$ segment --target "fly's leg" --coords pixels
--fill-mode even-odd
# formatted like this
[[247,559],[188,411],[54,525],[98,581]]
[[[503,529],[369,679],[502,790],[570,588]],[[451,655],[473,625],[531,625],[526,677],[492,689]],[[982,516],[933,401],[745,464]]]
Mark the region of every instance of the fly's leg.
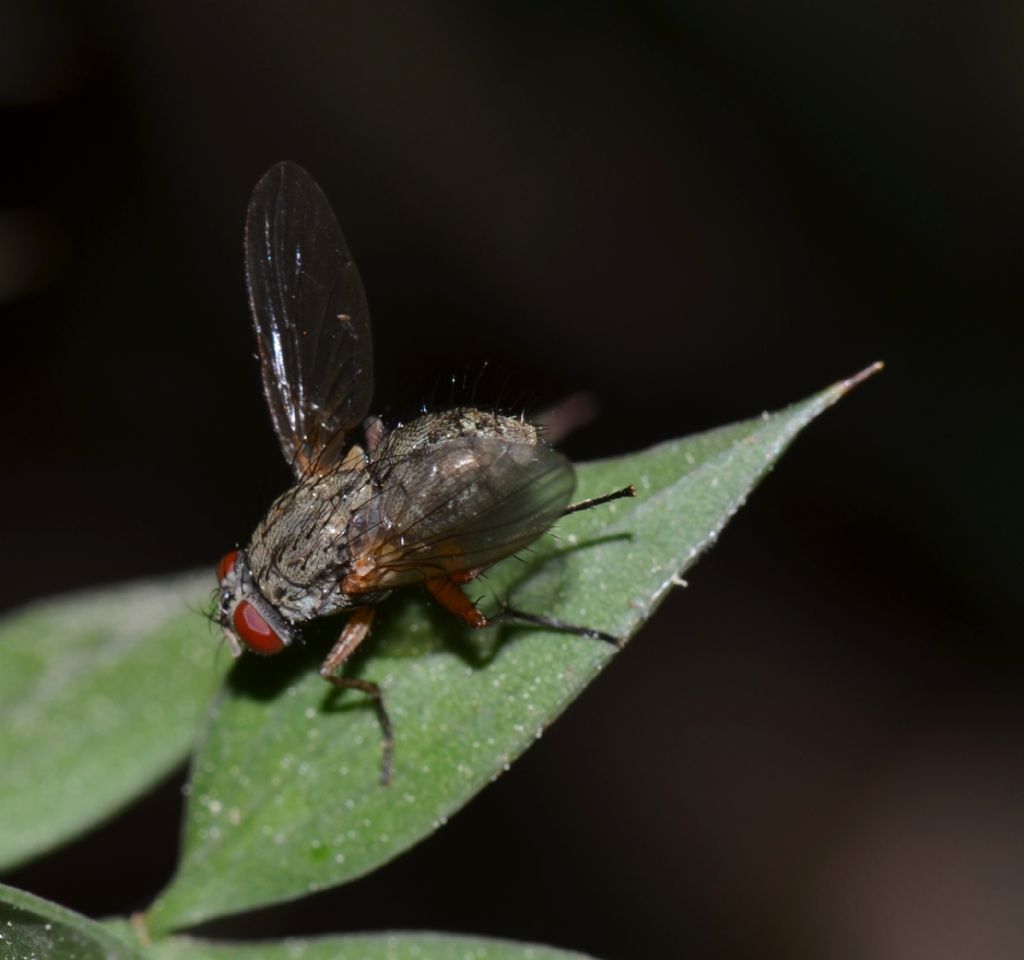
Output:
[[372,456],[377,448],[387,435],[387,431],[382,420],[377,415],[371,415],[366,418],[363,423],[364,434],[367,453]]
[[342,462],[341,468],[345,470],[355,470],[364,469],[367,461],[367,457],[363,449],[357,444],[353,444],[347,452]]
[[[478,568],[425,581],[425,586],[438,602],[446,609],[474,628],[480,628],[506,620],[514,620],[580,636],[596,639],[612,644],[620,650],[624,644],[624,639],[594,628],[576,625],[548,616],[522,611],[505,604],[497,615],[487,618],[462,590],[461,585],[475,578],[484,568]],[[599,497],[587,499],[567,506],[562,516],[599,506],[618,499],[636,496],[636,487],[632,485]]]
[[[496,617],[491,618],[492,623],[506,619],[510,619],[577,635],[601,640],[612,644],[619,649],[623,647],[625,640],[598,629],[573,624],[548,616],[521,611],[506,604]],[[618,499],[636,497],[636,487],[631,484],[626,487],[598,497],[586,499],[567,506],[563,512],[563,516],[593,508]]]
[[534,418],[534,423],[541,428],[545,440],[553,446],[557,446],[575,430],[588,425],[596,418],[598,411],[598,403],[591,393],[579,392],[566,397],[553,407]]
[[491,618],[490,622],[495,623],[510,619],[580,636],[601,640],[610,643],[620,650],[624,646],[625,640],[603,631],[593,628],[573,624],[551,617],[527,612],[505,605],[497,616]]
[[589,509],[622,498],[631,498],[636,496],[636,489],[635,485],[631,484],[626,487],[608,494],[593,498],[586,499],[570,505],[565,508],[562,515],[565,516],[577,512]]
[[365,448],[357,444],[353,444],[347,452],[342,462],[342,469],[353,470],[363,469],[378,447],[386,437],[387,431],[382,420],[374,414],[366,418],[363,424],[365,443]]
[[460,584],[470,580],[480,571],[467,571],[454,575],[436,578],[425,581],[426,588],[443,607],[474,628],[481,628],[488,625],[488,619],[460,588]]
[[522,611],[505,604],[497,615],[487,618],[460,588],[460,583],[467,582],[477,571],[468,574],[464,573],[428,580],[425,584],[430,592],[441,605],[472,627],[480,628],[496,624],[504,620],[514,620],[604,641],[621,648],[625,642],[620,638],[593,628],[575,625],[551,617]]
[[385,786],[390,783],[394,750],[394,738],[390,718],[384,704],[382,690],[372,681],[335,675],[335,671],[339,669],[369,634],[375,611],[373,607],[363,607],[356,610],[346,624],[338,640],[320,667],[320,676],[337,689],[355,689],[369,696],[374,703],[383,739],[383,752],[380,782]]
[[348,620],[339,638],[321,665],[320,674],[326,678],[345,663],[355,650],[368,636],[375,612],[375,608],[366,606],[357,609]]
[[394,736],[389,716],[384,704],[382,692],[376,683],[365,679],[325,675],[324,679],[337,689],[354,689],[364,693],[372,699],[375,707],[383,739],[380,780],[381,786],[389,786],[391,779],[394,750]]

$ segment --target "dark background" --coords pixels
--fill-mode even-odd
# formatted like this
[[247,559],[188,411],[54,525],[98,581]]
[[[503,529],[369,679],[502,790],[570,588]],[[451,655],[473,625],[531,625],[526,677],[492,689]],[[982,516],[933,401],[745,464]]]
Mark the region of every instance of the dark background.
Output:
[[[306,165],[331,198],[362,271],[375,323],[378,410],[392,420],[465,397],[486,361],[477,400],[537,410],[578,389],[599,399],[599,417],[564,445],[576,460],[609,456],[778,407],[882,358],[888,369],[812,427],[659,615],[547,737],[445,829],[376,875],[324,895],[206,928],[233,937],[353,930],[434,928],[537,940],[616,960],[662,957],[1015,957],[1024,949],[1024,680],[1019,636],[1020,258],[1024,202],[1024,15],[1019,4],[803,2],[480,3],[463,0],[355,3],[26,3],[0,7],[0,115],[7,172],[0,183],[0,398],[4,560],[0,607],[59,590],[214,563],[288,480],[260,396],[243,284],[241,242],[244,205],[259,174],[281,157]],[[144,908],[174,865],[181,777],[96,834],[6,879],[94,915]]]

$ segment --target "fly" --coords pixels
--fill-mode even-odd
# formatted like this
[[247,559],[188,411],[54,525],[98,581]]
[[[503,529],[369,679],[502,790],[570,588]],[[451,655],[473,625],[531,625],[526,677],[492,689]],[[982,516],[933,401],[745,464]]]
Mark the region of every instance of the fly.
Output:
[[[301,624],[342,611],[353,611],[318,672],[336,688],[361,690],[373,699],[384,736],[382,783],[390,780],[394,737],[378,684],[338,674],[342,666],[369,634],[376,604],[397,588],[422,583],[441,605],[474,628],[490,622],[460,588],[495,562],[526,548],[564,514],[635,493],[632,486],[597,499],[569,504],[576,480],[572,464],[543,440],[537,427],[523,420],[465,407],[424,415],[389,432],[379,418],[368,415],[373,386],[371,333],[364,289],[336,218],[319,186],[301,167],[285,161],[272,167],[256,185],[248,209],[245,234],[246,275],[266,400],[281,448],[294,473],[296,483],[273,503],[245,548],[229,552],[220,560],[218,621],[235,657],[247,650],[264,655],[278,653],[294,642]],[[500,615],[617,642],[611,635],[506,607]],[[362,428],[362,444],[350,439],[356,428]]]

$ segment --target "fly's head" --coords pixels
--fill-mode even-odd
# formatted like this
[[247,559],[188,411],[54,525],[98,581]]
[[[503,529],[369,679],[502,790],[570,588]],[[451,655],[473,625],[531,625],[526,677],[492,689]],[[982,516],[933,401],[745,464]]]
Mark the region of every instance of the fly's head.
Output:
[[219,596],[217,617],[233,655],[238,658],[245,648],[262,656],[280,652],[293,641],[294,633],[290,625],[273,605],[259,591],[251,572],[246,551],[236,550],[224,555],[218,566]]

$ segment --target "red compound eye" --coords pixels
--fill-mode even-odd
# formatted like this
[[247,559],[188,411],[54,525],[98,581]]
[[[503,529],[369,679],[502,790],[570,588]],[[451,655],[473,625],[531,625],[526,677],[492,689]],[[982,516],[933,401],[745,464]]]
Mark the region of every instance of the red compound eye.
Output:
[[238,554],[237,549],[226,554],[219,562],[217,569],[218,580],[223,581],[234,569]]
[[265,655],[279,652],[284,649],[285,643],[266,621],[248,601],[242,600],[237,604],[232,617],[233,626],[239,638],[254,652]]

